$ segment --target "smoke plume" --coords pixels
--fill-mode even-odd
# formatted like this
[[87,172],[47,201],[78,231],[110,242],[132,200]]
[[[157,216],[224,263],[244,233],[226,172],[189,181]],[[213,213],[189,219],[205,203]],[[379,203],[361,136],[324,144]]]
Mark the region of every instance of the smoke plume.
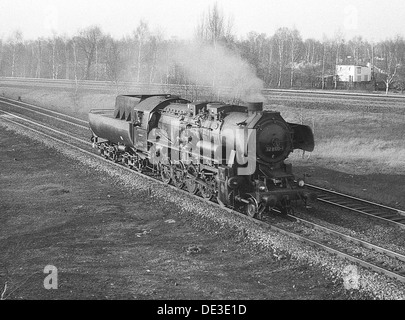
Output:
[[214,92],[223,97],[234,100],[251,101],[264,101],[261,91],[263,88],[263,81],[257,77],[254,68],[241,58],[240,56],[224,47],[219,45],[214,46],[195,42],[191,42],[177,47],[174,51],[172,56],[175,64],[179,66],[185,73],[189,81],[197,85],[209,86],[213,88]]

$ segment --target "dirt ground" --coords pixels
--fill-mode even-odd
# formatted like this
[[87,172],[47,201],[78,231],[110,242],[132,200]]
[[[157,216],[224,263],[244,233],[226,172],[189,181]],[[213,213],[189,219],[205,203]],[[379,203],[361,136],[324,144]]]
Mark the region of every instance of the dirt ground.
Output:
[[[197,225],[191,225],[186,217],[178,215],[179,209],[174,204],[163,207],[159,202],[146,197],[144,192],[131,192],[90,170],[81,166],[79,162],[62,157],[59,153],[27,138],[15,134],[0,127],[0,252],[0,293],[3,299],[246,299],[353,299],[366,298],[345,290],[341,282],[332,281],[318,268],[298,263],[285,257],[280,260],[268,253],[252,249],[237,236],[226,230],[207,230]],[[56,266],[58,274],[58,289],[44,289],[44,268],[49,265]]]

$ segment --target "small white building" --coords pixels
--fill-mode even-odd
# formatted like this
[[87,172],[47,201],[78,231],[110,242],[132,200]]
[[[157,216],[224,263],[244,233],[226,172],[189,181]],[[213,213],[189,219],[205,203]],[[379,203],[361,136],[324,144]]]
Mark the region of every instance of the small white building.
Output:
[[371,64],[368,63],[367,66],[351,65],[336,65],[336,74],[338,77],[338,81],[354,83],[355,82],[366,82],[371,81],[371,77],[372,71]]

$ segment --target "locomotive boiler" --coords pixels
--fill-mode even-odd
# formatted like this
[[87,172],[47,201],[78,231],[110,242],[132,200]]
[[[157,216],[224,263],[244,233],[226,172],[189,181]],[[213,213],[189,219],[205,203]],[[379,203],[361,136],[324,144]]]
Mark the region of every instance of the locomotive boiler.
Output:
[[284,161],[294,149],[314,151],[314,140],[312,130],[308,126],[286,122],[277,111],[263,111],[263,102],[253,102],[246,105],[233,105],[216,102],[192,102],[175,95],[157,94],[155,95],[123,95],[117,96],[114,110],[91,110],[89,114],[89,122],[92,133],[93,146],[105,157],[141,172],[146,171],[160,176],[164,183],[171,184],[207,199],[216,201],[222,205],[243,212],[252,217],[261,218],[262,213],[276,208],[285,213],[291,212],[293,203],[299,201],[305,203],[314,196],[308,192],[302,179],[295,179],[291,165]]

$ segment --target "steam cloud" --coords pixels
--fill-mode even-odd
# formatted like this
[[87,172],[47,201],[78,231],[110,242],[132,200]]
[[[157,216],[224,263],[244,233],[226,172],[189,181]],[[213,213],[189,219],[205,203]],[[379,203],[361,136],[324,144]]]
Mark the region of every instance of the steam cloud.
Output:
[[239,56],[222,46],[218,45],[215,46],[194,42],[175,48],[173,54],[173,62],[181,67],[184,71],[189,80],[198,85],[211,86],[215,92],[220,92],[222,96],[230,99],[248,101],[264,101],[265,99],[261,93],[263,86],[263,81],[257,77],[254,68],[245,61]]

